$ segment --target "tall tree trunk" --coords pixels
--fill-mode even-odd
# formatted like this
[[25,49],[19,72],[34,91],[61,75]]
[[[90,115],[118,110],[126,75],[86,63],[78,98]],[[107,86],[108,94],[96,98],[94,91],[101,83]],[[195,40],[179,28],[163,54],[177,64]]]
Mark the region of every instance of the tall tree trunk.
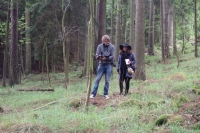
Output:
[[165,44],[166,46],[165,41],[165,36],[166,38],[165,31],[166,31],[165,28],[166,28],[165,23],[166,19],[165,21],[166,18],[165,17],[166,12],[165,9],[165,0],[162,0],[161,4],[160,2],[161,10],[161,25],[162,29],[161,27],[162,31],[162,34],[161,32],[162,36],[161,39],[162,37],[162,42],[161,40],[162,44],[162,59],[165,64],[166,58],[166,57],[165,53],[166,55]]
[[173,44],[174,54],[176,55],[177,61],[177,69],[179,66],[179,62],[180,64],[179,57],[179,56],[176,43],[176,16],[175,7],[172,7],[173,17]]
[[121,16],[120,18],[121,4],[121,0],[118,0],[117,3],[117,8],[116,23],[116,29],[115,44],[115,50],[116,48],[115,53],[115,60],[117,60],[118,56],[119,48],[119,46],[121,43],[120,39],[121,41],[120,37],[121,39],[120,33],[120,29],[121,23],[120,25],[120,20]]
[[48,52],[47,40],[46,38],[44,43],[45,47],[46,51],[45,49],[46,53],[46,56],[44,57],[46,57],[45,61],[46,65],[46,69],[49,83],[49,86],[51,86],[49,72],[49,68],[48,57],[48,55],[49,57]]
[[18,2],[14,0],[11,0],[11,34],[10,51],[10,65],[9,80],[9,84],[12,86],[19,83],[18,72],[19,72],[18,70],[19,68],[18,63],[19,65],[18,58]]
[[6,78],[7,74],[8,60],[8,52],[9,38],[9,23],[10,9],[10,0],[9,0],[8,5],[7,14],[6,25],[5,40],[4,55],[3,70],[3,80],[2,78],[3,87],[7,86],[6,85]]
[[114,6],[115,2],[116,1],[112,0],[112,4],[111,13],[111,43],[114,43]]
[[97,45],[101,43],[102,43],[102,36],[106,34],[106,0],[100,0],[99,15],[98,26],[99,24],[98,29],[98,44],[95,45]]
[[[25,75],[28,75],[31,71],[31,46],[30,33],[28,32],[26,32],[26,43],[25,41],[26,45],[26,58],[25,71]],[[26,30],[27,31],[28,31],[30,27],[30,13],[29,8],[27,3],[26,2],[25,13],[25,18],[26,28],[25,26]]]
[[195,4],[197,4],[196,0],[194,0],[194,20],[195,34],[195,57],[198,57],[198,53],[197,44],[197,5]]
[[127,24],[126,26],[127,18],[127,10],[128,6],[127,8],[128,3],[127,5],[127,0],[122,0],[122,6],[123,4],[122,13],[122,28],[121,32],[122,36],[122,43],[127,42],[126,38],[127,40],[127,34],[126,30]]
[[136,65],[137,69],[135,75],[135,79],[140,80],[146,80],[145,69],[145,62],[144,57],[145,47],[144,43],[145,29],[144,30],[145,24],[144,20],[145,18],[145,4],[144,0],[136,0],[136,28],[135,37],[136,51],[135,49],[136,53],[136,58],[137,62]]
[[131,2],[130,6],[131,4],[130,9],[130,40],[129,38],[130,42],[129,44],[132,46],[133,51],[135,51],[134,48],[135,50],[135,46],[134,39],[135,41],[134,37],[135,39],[135,33],[134,35],[135,31],[135,19],[134,21],[135,17],[135,9],[134,11],[135,7],[134,9],[135,5],[134,7],[135,3],[135,0],[131,0],[130,2]]
[[94,1],[95,0],[90,0],[90,20],[88,28],[88,46],[89,44],[88,51],[88,61],[87,65],[88,63],[87,70],[87,93],[85,106],[87,109],[89,102],[89,97],[91,90],[92,75],[93,69],[93,58],[92,54],[94,49],[93,49],[95,41],[95,33],[94,18],[94,9],[95,11],[94,4],[95,6]]
[[154,55],[154,45],[153,47],[154,43],[153,45],[153,38],[154,40],[153,35],[154,30],[153,27],[154,29],[153,24],[153,17],[154,9],[153,11],[154,7],[153,2],[152,0],[149,0],[150,4],[149,19],[149,26],[148,41],[148,55]]
[[62,1],[62,13],[63,11],[62,18],[62,29],[63,37],[62,42],[63,50],[63,54],[64,68],[64,75],[65,73],[64,81],[64,85],[67,90],[67,81],[68,77],[67,70],[67,64],[66,49],[66,36],[65,21],[65,17],[68,6],[64,7],[64,5],[65,1],[63,0]]

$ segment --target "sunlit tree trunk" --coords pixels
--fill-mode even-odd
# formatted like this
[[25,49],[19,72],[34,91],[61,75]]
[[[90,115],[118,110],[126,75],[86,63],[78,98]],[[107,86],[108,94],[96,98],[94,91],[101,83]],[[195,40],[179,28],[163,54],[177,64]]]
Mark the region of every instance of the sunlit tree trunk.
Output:
[[137,62],[136,65],[137,69],[135,75],[135,79],[140,80],[146,80],[145,69],[145,63],[144,56],[145,58],[144,54],[145,50],[144,40],[145,34],[144,35],[145,31],[145,4],[144,0],[136,0],[136,29],[135,36],[136,50],[135,48],[136,53],[134,54],[136,54],[136,58]]
[[18,2],[14,0],[11,0],[11,34],[10,51],[10,62],[9,79],[9,84],[12,86],[19,83],[19,77],[18,79],[19,73],[19,68],[18,64],[19,66],[18,53]]

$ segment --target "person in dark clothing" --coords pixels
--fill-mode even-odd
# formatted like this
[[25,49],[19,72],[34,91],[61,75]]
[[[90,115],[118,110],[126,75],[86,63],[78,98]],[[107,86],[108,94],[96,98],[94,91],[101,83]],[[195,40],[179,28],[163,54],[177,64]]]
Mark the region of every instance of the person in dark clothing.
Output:
[[118,62],[117,71],[119,75],[119,83],[120,91],[119,95],[122,95],[123,93],[123,83],[125,80],[125,84],[126,86],[124,95],[127,95],[129,91],[130,84],[130,80],[133,76],[133,74],[128,72],[128,66],[132,66],[136,63],[136,59],[134,53],[132,53],[131,48],[132,47],[128,44],[122,44],[124,45],[120,45],[120,50],[118,58]]

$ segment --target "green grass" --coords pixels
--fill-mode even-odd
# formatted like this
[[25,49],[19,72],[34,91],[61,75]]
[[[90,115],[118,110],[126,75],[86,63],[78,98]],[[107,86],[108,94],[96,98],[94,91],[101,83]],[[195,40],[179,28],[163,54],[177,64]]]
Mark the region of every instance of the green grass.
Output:
[[[121,102],[126,102],[133,99],[142,103],[142,106],[138,106],[135,102],[120,107],[118,99],[112,99],[108,100],[108,104],[102,108],[92,105],[89,106],[88,111],[84,110],[84,103],[82,103],[80,107],[74,108],[69,104],[75,101],[86,97],[86,82],[85,78],[73,80],[73,78],[81,72],[79,71],[71,72],[69,77],[71,81],[67,89],[64,89],[63,85],[64,73],[51,73],[51,85],[55,91],[53,92],[25,92],[15,91],[16,88],[45,88],[49,87],[46,75],[39,75],[32,74],[27,78],[23,78],[22,83],[11,88],[8,86],[5,88],[0,87],[0,107],[4,109],[4,113],[0,113],[0,130],[4,132],[14,125],[18,125],[32,124],[44,126],[48,128],[53,132],[99,132],[103,133],[116,132],[120,132],[149,133],[158,131],[160,132],[168,131],[172,133],[196,133],[200,130],[182,126],[178,123],[167,125],[155,126],[155,120],[164,114],[176,114],[183,103],[188,102],[199,95],[191,92],[195,87],[194,81],[199,81],[200,73],[199,58],[194,58],[194,53],[183,55],[181,55],[180,59],[184,58],[186,60],[182,62],[181,61],[179,69],[177,66],[176,58],[172,57],[170,60],[170,64],[157,63],[161,59],[158,57],[146,57],[145,61],[149,63],[146,66],[146,71],[147,81],[139,81],[131,80],[130,87],[131,94],[124,98]],[[114,74],[111,79],[109,93],[110,96],[119,92],[118,81],[118,77],[116,72],[116,68],[113,69]],[[103,76],[99,86],[98,94],[103,95],[104,78]],[[93,86],[95,77],[93,77],[92,88]],[[55,101],[57,102],[53,104],[47,104]],[[114,102],[116,106],[111,106]],[[45,81],[42,81],[42,76]]]

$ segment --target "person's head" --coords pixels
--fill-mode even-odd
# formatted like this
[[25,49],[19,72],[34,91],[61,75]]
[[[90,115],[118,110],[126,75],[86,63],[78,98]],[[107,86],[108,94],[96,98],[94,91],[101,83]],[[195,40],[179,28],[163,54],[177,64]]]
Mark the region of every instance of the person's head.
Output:
[[103,37],[102,35],[102,42],[103,44],[108,45],[110,40],[110,37],[108,35],[104,35]]
[[120,53],[125,52],[131,53],[131,46],[130,45],[125,43],[125,44],[119,46],[120,50]]

